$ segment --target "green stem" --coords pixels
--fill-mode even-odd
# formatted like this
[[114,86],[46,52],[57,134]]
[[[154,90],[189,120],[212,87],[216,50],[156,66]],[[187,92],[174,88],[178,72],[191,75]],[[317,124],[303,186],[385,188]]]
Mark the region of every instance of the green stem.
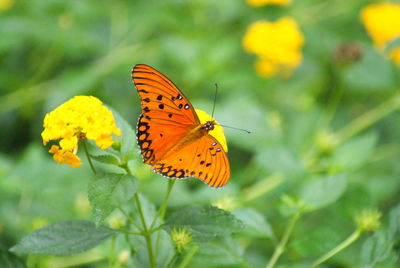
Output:
[[114,267],[116,257],[115,256],[115,243],[116,237],[114,237],[116,236],[112,237],[111,242],[110,254],[109,261],[109,267]]
[[[164,219],[167,206],[170,195],[170,194],[175,183],[176,179],[171,179],[169,180],[168,181],[168,185],[165,197],[161,206],[160,207],[159,211],[158,211],[156,216],[154,219],[150,228],[151,231],[153,231],[153,228],[157,220],[158,217],[159,219],[160,224],[162,224]],[[156,255],[158,252],[161,232],[158,232],[157,235],[156,245],[155,249],[156,251]]]
[[375,123],[386,116],[400,108],[400,94],[393,95],[388,101],[384,101],[383,103],[355,119],[336,133],[339,141],[338,143],[342,143],[361,131]]
[[349,237],[333,249],[324,255],[312,264],[313,268],[314,267],[324,262],[333,256],[347,247],[360,237],[360,236],[362,233],[362,231],[358,229],[352,233]]
[[186,255],[179,266],[177,267],[179,268],[183,268],[187,267],[187,266],[190,262],[193,257],[199,248],[200,247],[196,245],[195,247],[194,245]]
[[168,263],[167,262],[166,268],[168,268],[173,267],[171,266],[175,263],[174,262],[178,256],[179,254],[179,253],[177,250],[174,255],[173,255]]
[[144,235],[146,240],[150,262],[150,264],[152,268],[156,267],[155,258],[153,254],[153,251],[151,237],[151,232],[149,232],[143,213],[140,200],[138,193],[135,193],[135,198],[138,209],[139,215],[142,222],[143,227],[144,231]]
[[158,212],[151,225],[150,230],[152,230],[158,218],[159,218],[162,223],[163,220],[165,215],[166,209],[170,195],[172,189],[176,180],[174,179],[169,179],[168,182],[168,186],[165,197],[161,206]]
[[275,249],[273,255],[267,265],[266,268],[273,268],[281,255],[284,251],[289,238],[294,228],[294,227],[301,215],[301,214],[300,210],[294,214],[285,230],[284,234],[281,240]]
[[131,223],[141,232],[142,232],[142,228],[136,223],[132,217],[130,217],[130,215],[121,207],[119,207],[120,210],[128,220]]
[[92,162],[90,155],[88,151],[86,140],[86,139],[81,140],[83,141],[84,149],[86,156],[88,160],[90,166],[94,174],[96,174],[96,171]]
[[139,232],[134,232],[126,230],[121,229],[117,229],[118,231],[125,234],[134,235],[143,235],[143,233]]

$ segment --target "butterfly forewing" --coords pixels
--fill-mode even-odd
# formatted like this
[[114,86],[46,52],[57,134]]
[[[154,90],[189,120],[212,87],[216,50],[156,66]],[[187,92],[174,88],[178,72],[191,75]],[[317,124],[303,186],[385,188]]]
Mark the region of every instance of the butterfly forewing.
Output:
[[140,96],[141,97],[142,111],[144,115],[150,117],[154,122],[158,122],[161,124],[175,124],[180,125],[184,124],[193,125],[199,124],[200,122],[190,102],[178,88],[165,76],[150,66],[139,64],[132,69],[132,78]]

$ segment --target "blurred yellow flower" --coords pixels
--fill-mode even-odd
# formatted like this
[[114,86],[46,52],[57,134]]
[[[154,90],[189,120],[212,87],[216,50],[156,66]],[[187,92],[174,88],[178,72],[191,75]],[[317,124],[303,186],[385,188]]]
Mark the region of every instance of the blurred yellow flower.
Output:
[[[382,3],[369,5],[363,8],[360,15],[362,23],[363,23],[377,50],[383,51],[388,44],[398,38],[400,38],[400,4],[387,2]],[[388,57],[393,60],[396,64],[400,66],[400,47],[398,47],[389,52]]]
[[14,1],[12,0],[0,0],[0,11],[7,10],[11,8],[14,4]]
[[285,6],[283,5],[288,5],[293,1],[289,0],[246,0],[249,5],[253,6],[258,7],[270,4],[276,5],[280,5]]
[[113,144],[112,134],[120,135],[120,131],[116,125],[111,111],[106,108],[99,99],[91,96],[76,96],[58,107],[54,110],[46,115],[44,119],[44,129],[41,135],[45,146],[50,140],[60,140],[59,145],[53,145],[48,152],[53,153],[53,159],[60,164],[66,163],[73,167],[77,167],[81,165],[80,158],[76,155],[78,148],[78,143],[80,139],[88,138],[95,141],[97,146],[104,150]]
[[[225,152],[229,151],[228,150],[223,128],[216,122],[217,124],[213,127],[215,128],[208,133],[215,138],[222,146]],[[203,124],[207,122],[208,121],[215,121],[215,119],[205,112],[201,110],[197,109],[196,108],[196,113],[199,118],[200,122]]]
[[255,22],[249,26],[243,40],[243,46],[245,51],[258,55],[259,58],[255,65],[256,70],[259,75],[265,77],[270,77],[275,74],[279,74],[285,76],[289,76],[294,69],[299,66],[302,60],[302,56],[301,49],[304,44],[304,39],[303,35],[299,29],[297,22],[293,19],[288,17],[284,17],[275,22],[269,22],[264,20]]

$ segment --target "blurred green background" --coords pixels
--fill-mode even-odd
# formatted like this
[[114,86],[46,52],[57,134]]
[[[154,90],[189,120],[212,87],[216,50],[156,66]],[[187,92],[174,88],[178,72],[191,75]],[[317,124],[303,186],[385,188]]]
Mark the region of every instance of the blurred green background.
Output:
[[[57,165],[42,144],[40,135],[45,114],[75,95],[93,95],[112,107],[134,126],[140,111],[139,99],[130,77],[131,66],[140,63],[148,64],[161,71],[179,87],[197,108],[211,113],[216,82],[220,86],[214,118],[223,124],[251,130],[251,135],[225,128],[232,171],[231,181],[223,189],[213,189],[194,179],[177,182],[169,205],[173,208],[193,204],[223,204],[254,226],[235,236],[235,241],[216,241],[228,245],[224,251],[218,248],[200,250],[193,259],[192,267],[241,267],[244,260],[251,267],[264,267],[287,224],[289,207],[286,196],[303,201],[313,208],[299,220],[281,261],[282,267],[307,267],[307,263],[328,251],[353,232],[356,227],[353,218],[366,208],[378,209],[382,214],[382,229],[390,225],[389,217],[400,200],[400,150],[399,91],[400,73],[398,68],[375,50],[359,18],[359,11],[371,1],[310,0],[296,1],[285,7],[267,5],[258,9],[242,1],[223,0],[165,1],[143,0],[139,1],[14,0],[11,6],[0,9],[0,250],[5,251],[31,230],[58,220],[91,218],[86,196],[87,184],[91,174],[87,163],[76,169]],[[246,54],[241,44],[248,25],[258,20],[274,20],[286,16],[295,18],[305,39],[302,63],[290,77],[259,78],[254,68],[255,55]],[[367,243],[374,237],[366,234],[347,249],[334,257],[325,267],[398,267],[398,237],[382,241],[385,251],[373,256]],[[159,204],[166,185],[165,179],[152,173],[138,158],[136,171],[141,182],[140,190],[155,204]],[[355,59],[342,52],[345,46],[354,46],[361,52]],[[103,267],[101,261],[86,267]],[[379,266],[361,266],[375,262]]]

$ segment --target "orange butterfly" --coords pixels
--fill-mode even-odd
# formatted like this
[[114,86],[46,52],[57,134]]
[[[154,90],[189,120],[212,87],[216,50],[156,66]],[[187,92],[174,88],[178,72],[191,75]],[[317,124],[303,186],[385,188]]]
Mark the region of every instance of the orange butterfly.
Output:
[[165,76],[153,68],[143,64],[133,66],[132,73],[132,78],[141,99],[142,113],[139,118],[137,126],[137,137],[144,163],[151,165],[154,171],[170,178],[179,178],[196,177],[213,187],[222,187],[227,183],[230,177],[230,168],[227,156],[222,145],[208,133],[218,124],[213,120],[202,124],[191,103],[177,87]]

